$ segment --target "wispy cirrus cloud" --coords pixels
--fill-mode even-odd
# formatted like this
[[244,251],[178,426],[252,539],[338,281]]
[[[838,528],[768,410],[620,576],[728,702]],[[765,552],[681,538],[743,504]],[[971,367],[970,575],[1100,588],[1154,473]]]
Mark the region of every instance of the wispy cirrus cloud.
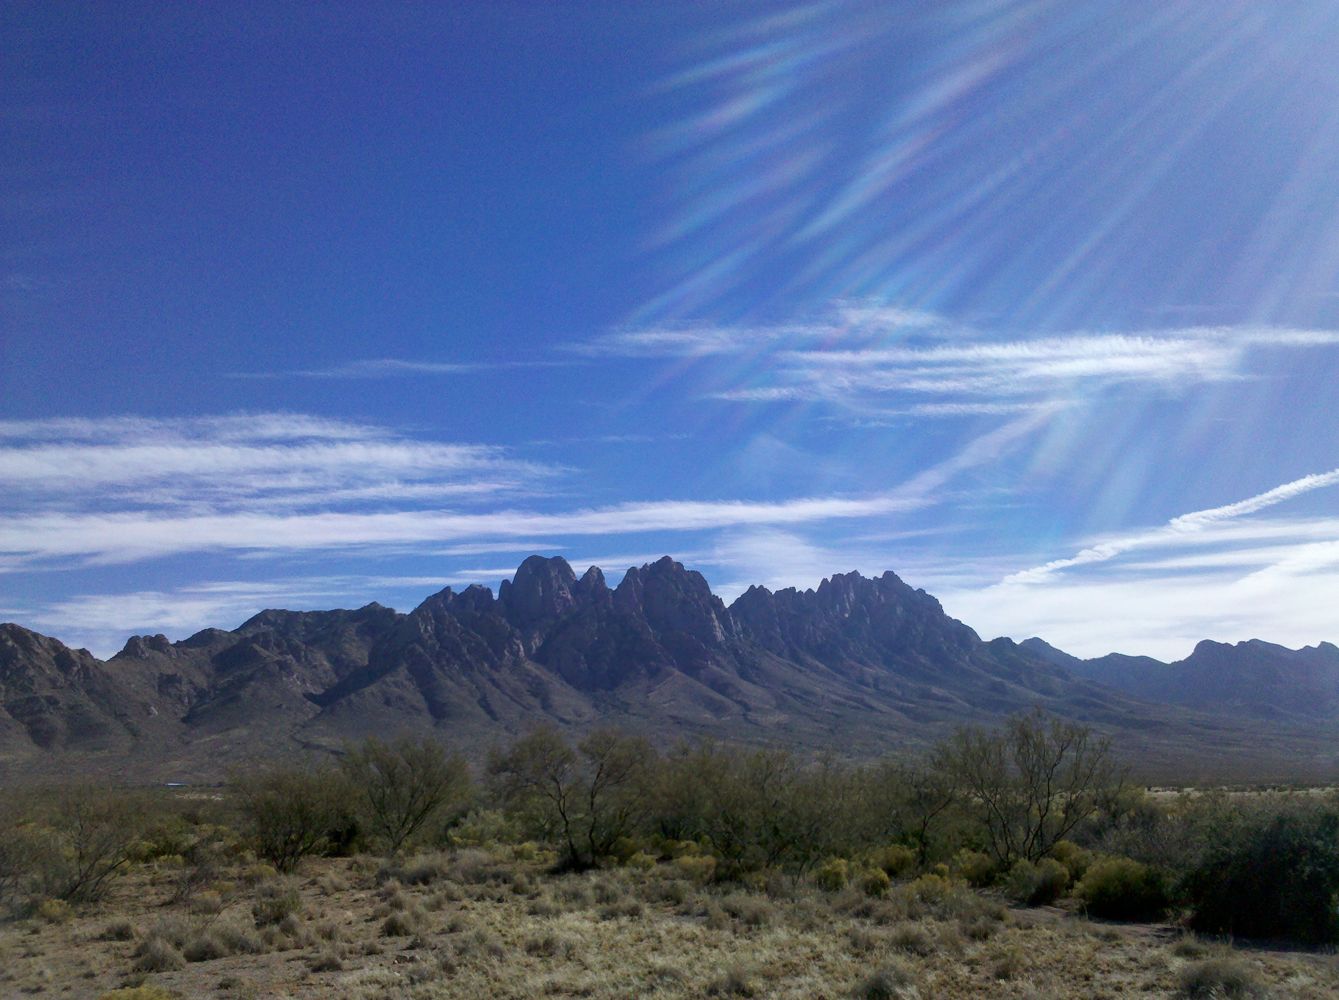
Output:
[[540,533],[579,536],[630,534],[655,531],[690,532],[744,524],[793,524],[829,520],[866,518],[925,506],[929,498],[895,494],[861,498],[813,497],[774,502],[748,501],[658,501],[583,508],[555,513],[521,509],[474,513],[444,510],[404,510],[377,513],[315,512],[292,515],[272,512],[168,513],[138,511],[103,513],[46,513],[10,518],[0,525],[0,553],[26,564],[73,559],[97,563],[123,562],[189,552],[327,551],[534,535]]
[[572,364],[572,360],[521,360],[490,362],[454,362],[392,358],[373,358],[356,360],[321,368],[272,371],[246,371],[228,373],[231,378],[256,379],[305,378],[318,379],[381,379],[399,377],[455,375],[473,374],[488,371],[566,366]]
[[1074,400],[1111,388],[1170,390],[1250,378],[1253,357],[1260,352],[1339,347],[1339,331],[1265,326],[1194,326],[1135,331],[1082,331],[1061,335],[1005,338],[988,330],[955,324],[931,314],[872,306],[845,305],[829,320],[767,327],[706,325],[619,331],[576,346],[581,353],[605,356],[681,359],[735,356],[742,363],[721,367],[730,381],[708,391],[713,398],[743,403],[826,402],[884,416],[954,417],[1002,414]]
[[941,337],[959,328],[944,317],[922,310],[854,302],[836,302],[827,317],[816,320],[773,325],[732,325],[698,324],[618,330],[566,346],[569,352],[584,356],[610,358],[689,358],[737,354],[804,346],[818,343],[836,345],[863,343],[898,332]]
[[214,513],[230,510],[338,509],[343,506],[393,501],[398,503],[503,494],[524,484],[534,489],[558,468],[519,459],[504,449],[489,446],[421,441],[376,426],[279,413],[184,419],[110,418],[106,420],[68,420],[0,422],[0,475],[11,517],[83,510],[109,516],[126,509],[172,508]]
[[1116,651],[1176,659],[1186,656],[1201,638],[1235,642],[1255,637],[1295,645],[1337,639],[1334,608],[1339,605],[1339,517],[1254,517],[1257,513],[1339,484],[1339,469],[1302,477],[1239,501],[1183,514],[1156,527],[1096,539],[1073,555],[997,578],[951,582],[939,593],[949,611],[994,634],[1007,634],[1019,639],[1036,634],[1077,655],[1094,656]]
[[[778,356],[768,384],[721,389],[714,395],[727,400],[762,402],[781,399],[847,401],[908,400],[899,412],[925,416],[955,416],[1025,407],[1030,402],[1080,398],[1097,390],[1120,386],[1178,390],[1193,385],[1248,378],[1251,352],[1339,346],[1339,332],[1277,329],[1191,328],[1128,334],[1086,334],[1018,340],[965,343],[911,343],[890,347],[786,351]],[[914,402],[915,398],[939,397],[931,403]]]
[[1102,540],[1069,557],[1055,560],[1010,575],[1002,582],[1006,584],[1029,584],[1041,582],[1065,570],[1111,560],[1132,550],[1162,546],[1184,541],[1187,537],[1216,525],[1249,515],[1313,491],[1339,484],[1339,468],[1328,472],[1308,475],[1234,503],[1192,512],[1173,518],[1159,528],[1132,532]]
[[[259,415],[257,437],[244,433],[245,419],[115,423],[107,430],[80,425],[77,436],[39,425],[16,441],[17,427],[0,446],[0,485],[11,500],[0,526],[0,570],[118,563],[190,553],[260,554],[370,551],[384,552],[422,546],[495,546],[514,539],[611,537],[653,532],[705,532],[740,526],[776,526],[875,518],[934,505],[948,480],[1024,441],[1043,419],[1027,414],[974,440],[907,481],[876,493],[802,496],[777,499],[649,500],[559,509],[537,506],[546,484],[566,470],[519,460],[503,449],[409,439],[385,429],[356,426],[345,440],[335,427],[316,425],[323,437],[305,438],[306,417],[287,427],[282,414]],[[509,492],[524,496],[528,505],[504,505]]]

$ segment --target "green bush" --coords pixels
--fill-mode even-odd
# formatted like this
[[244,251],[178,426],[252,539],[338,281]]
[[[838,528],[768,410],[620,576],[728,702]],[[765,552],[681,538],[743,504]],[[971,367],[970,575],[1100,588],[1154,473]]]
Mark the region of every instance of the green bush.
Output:
[[1071,882],[1076,882],[1083,878],[1094,859],[1092,852],[1086,850],[1067,840],[1062,840],[1054,844],[1049,855],[1068,869]]
[[1086,903],[1089,912],[1095,916],[1123,920],[1149,920],[1159,918],[1165,911],[1169,902],[1167,889],[1163,878],[1156,870],[1131,859],[1114,857],[1097,860],[1091,864],[1076,890],[1076,894]]
[[845,887],[849,878],[849,866],[847,860],[840,858],[832,858],[817,868],[814,873],[814,882],[818,887],[827,891],[836,891]]
[[304,857],[324,852],[330,845],[330,832],[344,825],[346,791],[330,769],[308,765],[276,765],[234,774],[230,783],[231,796],[251,837],[257,854],[282,872],[292,872]]
[[714,879],[717,868],[717,860],[711,855],[686,855],[678,858],[674,861],[674,866],[682,876],[698,884],[706,884]]
[[1036,863],[1021,859],[1011,868],[1005,880],[1005,892],[1011,899],[1029,906],[1047,905],[1061,896],[1069,884],[1069,874],[1065,866],[1051,858],[1044,858]]
[[985,887],[994,881],[997,871],[996,863],[985,853],[964,848],[953,858],[952,872],[976,888]]
[[1215,851],[1185,879],[1184,888],[1192,913],[1191,925],[1199,930],[1251,938],[1285,938],[1312,944],[1339,942],[1339,812],[1329,810],[1276,816],[1262,825],[1255,825]]
[[869,896],[880,897],[885,896],[891,887],[891,880],[887,872],[881,868],[874,868],[861,871],[857,877],[857,882],[862,892]]
[[898,878],[909,873],[916,865],[916,854],[912,849],[900,844],[894,844],[875,850],[870,859],[872,863],[892,878]]
[[297,912],[301,906],[301,898],[296,888],[281,882],[271,882],[260,885],[257,890],[257,896],[251,908],[256,928],[261,928],[279,923],[288,916]]

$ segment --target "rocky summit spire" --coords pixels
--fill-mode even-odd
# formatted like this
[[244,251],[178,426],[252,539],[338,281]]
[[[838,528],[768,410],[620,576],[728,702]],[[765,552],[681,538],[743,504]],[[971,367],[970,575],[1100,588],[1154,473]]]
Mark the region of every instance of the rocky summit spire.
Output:
[[505,617],[516,626],[522,627],[554,619],[573,607],[576,602],[574,591],[577,581],[571,566],[561,557],[546,558],[535,554],[524,560],[511,581],[503,581],[500,587],[498,601],[502,606]]

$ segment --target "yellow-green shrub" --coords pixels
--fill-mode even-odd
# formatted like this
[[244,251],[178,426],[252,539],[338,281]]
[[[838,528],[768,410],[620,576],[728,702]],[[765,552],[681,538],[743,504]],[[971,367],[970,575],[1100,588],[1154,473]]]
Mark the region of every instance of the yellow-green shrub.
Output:
[[836,891],[845,887],[849,878],[849,866],[847,860],[840,858],[832,858],[820,865],[814,872],[814,882],[818,887],[827,891]]
[[869,896],[880,897],[885,895],[890,889],[892,882],[887,872],[881,868],[871,868],[860,872],[857,877],[857,883],[862,892]]
[[952,869],[955,874],[975,887],[983,887],[992,884],[997,873],[997,864],[985,853],[964,848],[954,857]]
[[898,878],[910,872],[916,864],[916,854],[912,849],[900,844],[893,844],[877,849],[871,856],[871,862],[892,878]]
[[1060,840],[1053,845],[1049,855],[1068,869],[1070,880],[1076,882],[1084,876],[1095,858],[1092,853],[1067,840]]
[[1005,892],[1015,901],[1031,906],[1049,904],[1062,895],[1069,883],[1069,874],[1065,866],[1051,858],[1043,858],[1037,864],[1024,859],[1017,862],[1010,870],[1005,879]]
[[674,866],[682,876],[696,883],[703,884],[710,882],[715,876],[717,865],[716,859],[709,855],[687,855],[677,858],[674,862]]
[[1168,895],[1162,878],[1156,871],[1132,859],[1110,856],[1093,862],[1076,889],[1076,894],[1087,904],[1089,912],[1097,916],[1128,920],[1156,919],[1164,912],[1168,904]]

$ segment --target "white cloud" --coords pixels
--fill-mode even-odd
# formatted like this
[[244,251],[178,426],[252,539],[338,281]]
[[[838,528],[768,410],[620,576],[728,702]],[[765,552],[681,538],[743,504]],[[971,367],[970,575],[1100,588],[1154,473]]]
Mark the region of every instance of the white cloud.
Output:
[[[829,321],[774,327],[716,326],[621,331],[577,346],[582,353],[632,357],[690,358],[720,355],[769,356],[767,366],[744,366],[750,382],[723,386],[708,393],[714,398],[740,402],[826,401],[868,411],[881,400],[904,398],[904,405],[883,411],[884,415],[951,417],[1017,412],[1038,402],[1071,399],[1103,387],[1134,386],[1165,390],[1250,378],[1250,359],[1255,352],[1339,346],[1339,331],[1268,327],[1181,327],[1130,332],[1090,332],[1001,340],[982,330],[952,325],[932,315],[875,306],[839,305]],[[916,397],[938,397],[921,403]]]
[[555,467],[520,460],[498,447],[414,440],[380,427],[295,415],[269,413],[192,419],[111,418],[104,420],[57,420],[0,423],[0,487],[13,505],[11,517],[23,510],[96,508],[100,514],[120,508],[178,507],[196,510],[330,508],[392,500],[396,502],[502,494],[526,484],[532,491],[545,477],[560,471]]
[[1154,656],[1169,661],[1186,657],[1198,641],[1205,638],[1232,642],[1260,638],[1294,647],[1339,639],[1334,610],[1339,604],[1339,573],[1332,566],[1325,571],[1300,574],[1281,570],[1258,578],[1231,572],[1084,577],[1056,580],[1043,585],[1004,584],[981,588],[944,589],[939,595],[949,613],[965,620],[985,636],[1008,635],[1019,640],[1036,634],[1074,655],[1089,657],[1114,652]]
[[921,310],[852,301],[838,301],[833,304],[827,317],[811,321],[772,325],[723,325],[701,324],[676,327],[655,327],[620,330],[568,346],[567,350],[588,356],[643,358],[660,357],[687,358],[746,353],[762,350],[801,347],[818,343],[826,346],[867,344],[873,339],[912,331],[920,335],[942,334],[955,328],[943,317]]
[[519,510],[473,513],[446,511],[398,511],[386,513],[321,512],[293,515],[269,513],[165,514],[144,511],[113,513],[46,513],[10,518],[0,524],[0,553],[32,561],[78,557],[96,563],[114,563],[187,552],[269,550],[291,551],[332,550],[415,543],[450,542],[483,537],[529,536],[544,532],[559,535],[612,535],[656,531],[685,532],[748,524],[795,524],[837,519],[863,518],[913,509],[929,503],[926,497],[886,494],[865,498],[815,497],[773,502],[743,501],[661,501],[630,503],[553,513]]
[[446,362],[393,358],[358,359],[357,360],[322,368],[266,372],[233,372],[230,377],[252,379],[302,378],[329,379],[373,379],[409,376],[453,375],[472,374],[485,371],[558,366],[572,363],[551,360],[484,362]]
[[1162,527],[1134,532],[1105,539],[1080,551],[1074,555],[1012,574],[1002,582],[1008,584],[1028,584],[1040,582],[1064,570],[1110,560],[1132,550],[1174,543],[1188,535],[1203,531],[1215,525],[1245,516],[1312,491],[1339,484],[1339,468],[1325,473],[1308,475],[1235,503],[1188,513],[1172,519]]
[[[1234,642],[1256,637],[1295,646],[1339,638],[1334,608],[1339,605],[1339,518],[1251,518],[1251,515],[1315,491],[1339,485],[1339,469],[1297,479],[1243,500],[1178,516],[1162,526],[1099,539],[1072,556],[1008,575],[993,585],[970,580],[944,589],[940,595],[949,611],[989,634],[1007,634],[1019,640],[1035,634],[1076,655],[1095,656],[1114,651],[1176,659],[1186,656],[1200,638]],[[1122,558],[1133,551],[1145,554],[1136,561]]]

